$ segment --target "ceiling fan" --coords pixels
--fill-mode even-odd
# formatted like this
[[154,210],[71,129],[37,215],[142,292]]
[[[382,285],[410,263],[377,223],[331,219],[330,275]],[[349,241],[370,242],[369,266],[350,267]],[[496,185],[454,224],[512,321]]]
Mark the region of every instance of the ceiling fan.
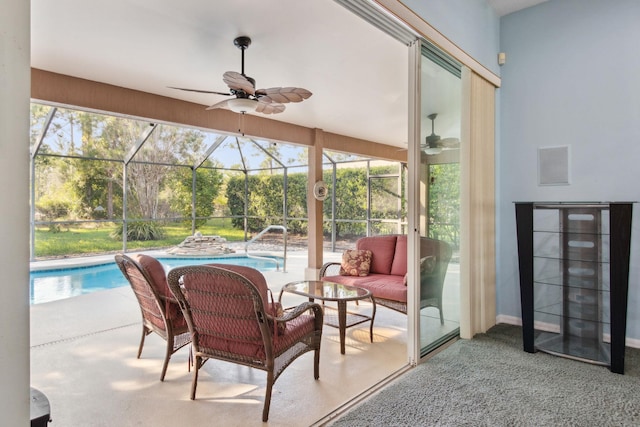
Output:
[[458,138],[446,138],[442,139],[440,136],[435,134],[434,127],[434,123],[438,113],[433,113],[427,116],[432,122],[432,133],[425,138],[425,143],[421,144],[421,149],[425,154],[430,155],[435,155],[440,154],[443,150],[448,149],[454,149],[459,147],[460,142]]
[[241,72],[228,71],[223,74],[223,81],[229,86],[229,92],[223,92],[175,87],[169,88],[187,91],[223,95],[236,97],[222,101],[210,106],[207,110],[219,108],[228,108],[235,112],[243,113],[254,111],[265,114],[274,114],[283,112],[285,108],[284,103],[295,102],[300,102],[310,97],[312,93],[306,89],[293,87],[275,87],[264,89],[255,89],[255,80],[244,73],[244,52],[251,43],[251,39],[245,35],[234,39],[234,45],[238,47],[242,53]]

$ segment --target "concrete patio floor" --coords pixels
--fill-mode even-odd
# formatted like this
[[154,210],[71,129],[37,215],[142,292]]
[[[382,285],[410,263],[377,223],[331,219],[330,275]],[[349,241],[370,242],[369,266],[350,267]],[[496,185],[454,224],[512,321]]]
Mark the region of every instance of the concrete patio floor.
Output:
[[[164,383],[159,381],[165,342],[153,334],[147,337],[141,359],[135,359],[141,331],[139,307],[129,286],[31,306],[31,385],[44,393],[50,401],[52,426],[161,426],[199,424],[234,426],[264,425],[261,420],[266,380],[265,372],[238,365],[212,360],[205,364],[199,376],[196,401],[189,400],[192,374],[187,371],[188,346],[173,355]],[[373,343],[369,342],[369,324],[365,323],[347,330],[345,355],[340,354],[338,329],[326,326],[323,331],[319,380],[313,380],[313,354],[309,353],[294,361],[277,380],[274,387],[268,425],[279,426],[303,426],[320,425],[345,403],[406,367],[406,316],[380,306],[376,314]],[[308,255],[304,250],[289,253],[286,273],[273,271],[264,273],[276,299],[283,284],[303,279]],[[286,293],[283,301],[288,305],[304,300]],[[349,308],[366,311],[371,311],[370,303],[363,303]],[[326,260],[339,259],[340,254],[328,253]]]

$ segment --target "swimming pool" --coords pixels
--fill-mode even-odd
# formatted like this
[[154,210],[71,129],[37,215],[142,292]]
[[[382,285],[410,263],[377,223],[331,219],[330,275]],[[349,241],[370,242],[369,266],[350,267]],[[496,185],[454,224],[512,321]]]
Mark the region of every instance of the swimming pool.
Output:
[[[129,285],[114,261],[102,264],[78,267],[31,271],[30,276],[30,304],[36,304],[58,300],[102,290],[110,289]],[[271,271],[276,269],[276,264],[271,261],[240,256],[230,257],[183,258],[167,257],[157,257],[167,271],[178,266],[212,263],[219,263],[240,265],[252,267],[262,271]]]

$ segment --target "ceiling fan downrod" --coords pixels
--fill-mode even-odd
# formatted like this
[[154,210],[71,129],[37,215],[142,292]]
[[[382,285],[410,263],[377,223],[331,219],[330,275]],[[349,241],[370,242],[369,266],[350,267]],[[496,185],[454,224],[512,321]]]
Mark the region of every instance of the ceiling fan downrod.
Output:
[[427,145],[434,148],[437,147],[436,143],[440,140],[440,136],[439,136],[435,134],[434,125],[435,120],[438,114],[437,113],[433,113],[427,116],[427,118],[431,120],[432,124],[432,130],[431,135],[427,136],[426,139]]
[[251,43],[251,39],[249,37],[245,36],[241,36],[234,39],[234,45],[240,49],[241,49],[241,74],[245,76],[244,69],[244,53]]

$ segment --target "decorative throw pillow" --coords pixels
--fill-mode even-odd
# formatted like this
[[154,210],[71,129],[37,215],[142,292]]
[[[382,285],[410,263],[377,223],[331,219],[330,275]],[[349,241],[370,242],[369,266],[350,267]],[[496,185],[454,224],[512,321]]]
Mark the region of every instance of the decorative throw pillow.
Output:
[[372,252],[369,250],[348,250],[343,253],[340,271],[339,274],[345,276],[359,276],[363,277],[368,275],[371,267]]

